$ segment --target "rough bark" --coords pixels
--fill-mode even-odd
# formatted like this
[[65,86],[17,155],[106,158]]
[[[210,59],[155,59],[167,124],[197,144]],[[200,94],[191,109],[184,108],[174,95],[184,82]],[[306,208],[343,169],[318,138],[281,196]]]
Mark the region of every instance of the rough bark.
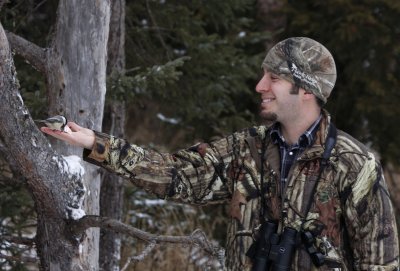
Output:
[[125,16],[126,0],[114,0],[111,4],[110,32],[108,43],[108,51],[107,74],[109,75],[115,72],[119,73],[123,73],[125,69]]
[[[63,0],[59,2],[56,32],[52,48],[48,52],[48,71],[47,75],[49,104],[49,115],[61,114],[83,126],[100,131],[103,115],[106,85],[107,42],[109,31],[110,9],[110,1],[103,0],[97,1]],[[85,174],[82,179],[86,190],[83,205],[86,213],[95,215],[99,214],[100,177],[100,171],[94,166],[84,163]],[[99,229],[87,229],[81,247],[86,261],[84,270],[98,270],[99,250]],[[80,156],[81,150],[67,145],[59,141],[52,141],[53,147],[61,154],[74,154]]]
[[[101,123],[103,115],[106,86],[107,43],[109,30],[110,10],[109,0],[96,1],[62,0],[59,4],[57,27],[53,46],[49,53],[54,63],[49,63],[48,85],[50,100],[50,114],[64,114],[83,126],[94,129],[101,130]],[[61,142],[57,142],[57,147],[65,146],[69,152],[70,148]],[[80,154],[80,150],[74,151]]]
[[[101,191],[101,202],[100,206],[101,210],[101,216],[108,216],[121,221],[123,209],[124,188],[122,179],[110,173],[105,172],[102,180]],[[102,228],[100,238],[100,256],[99,261],[100,270],[109,271],[115,271],[120,270],[121,250],[121,233],[112,231],[106,228]]]
[[7,37],[9,41],[12,45],[12,49],[19,55],[21,56],[27,61],[35,68],[42,73],[46,73],[46,50],[28,41],[23,38],[18,36],[13,33],[7,33]]
[[[35,202],[38,222],[36,242],[42,270],[98,270],[98,255],[99,229],[88,229],[83,236],[77,236],[72,239],[66,233],[67,227],[64,220],[83,208],[87,214],[99,214],[100,177],[99,170],[87,164],[83,165],[85,174],[74,177],[65,172],[66,162],[61,155],[81,155],[81,149],[70,147],[59,141],[52,140],[52,148],[34,125],[18,91],[18,87],[14,73],[9,78],[3,77],[4,81],[8,80],[10,85],[1,89],[10,91],[2,93],[2,118],[14,110],[13,117],[8,116],[8,122],[2,122],[2,140],[9,150],[11,164],[17,164],[25,177]],[[60,0],[55,36],[51,47],[45,50],[33,45],[21,38],[9,35],[15,51],[31,61],[33,66],[45,73],[48,90],[49,106],[49,115],[62,114],[85,127],[101,130],[106,84],[107,45],[110,13],[110,2],[106,0],[96,1]],[[11,56],[6,55],[7,41],[4,35],[1,47],[8,59],[2,63],[3,69],[13,70]],[[32,137],[28,131],[36,131]]]
[[81,265],[77,260],[79,256],[78,242],[67,237],[64,233],[66,228],[65,219],[70,211],[77,208],[79,204],[79,195],[82,190],[79,186],[81,174],[70,174],[68,165],[63,157],[55,153],[44,136],[37,128],[30,116],[18,91],[18,83],[16,78],[15,69],[5,33],[0,25],[0,101],[0,138],[7,150],[7,159],[24,175],[29,189],[35,202],[38,218],[38,227],[35,241],[42,270],[82,270]]
[[[107,74],[113,80],[112,76],[117,76],[124,73],[125,69],[125,52],[124,48],[125,42],[125,0],[115,0],[111,4],[110,33],[108,43],[108,51]],[[117,220],[121,220],[123,212],[124,190],[124,184],[123,179],[109,172],[104,171],[102,178],[100,198],[100,212],[101,216],[109,217]],[[111,271],[115,271],[120,270],[121,248],[121,233],[105,229],[101,229],[100,242],[100,270]],[[123,137],[125,133],[125,101],[110,101],[109,105],[105,110],[105,114],[103,122],[107,128],[105,131],[110,134],[114,135],[118,137]]]

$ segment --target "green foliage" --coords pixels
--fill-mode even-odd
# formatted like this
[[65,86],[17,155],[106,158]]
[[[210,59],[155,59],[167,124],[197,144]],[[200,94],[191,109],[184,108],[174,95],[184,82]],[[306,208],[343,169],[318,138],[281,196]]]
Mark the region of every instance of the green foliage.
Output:
[[333,54],[336,61],[338,72],[337,84],[327,105],[328,109],[334,116],[338,126],[379,151],[383,157],[382,161],[391,161],[398,163],[400,156],[397,150],[400,145],[398,118],[400,114],[400,109],[398,105],[400,101],[399,86],[399,59],[400,46],[398,39],[400,31],[397,19],[400,15],[400,4],[396,1],[379,1],[375,0],[363,1],[351,1],[331,0],[323,2],[307,0],[309,1],[291,1],[286,5],[287,25],[284,36],[307,36],[322,42]]
[[174,60],[170,61],[163,65],[157,65],[146,68],[142,68],[138,67],[131,70],[136,74],[132,76],[125,74],[113,74],[109,76],[107,84],[107,98],[113,100],[122,100],[135,98],[136,94],[142,95],[151,94],[151,90],[162,87],[165,88],[174,83],[178,80],[182,73],[179,69],[183,65],[185,61],[191,59],[188,57],[181,57]]
[[[129,83],[137,84],[130,89],[135,93],[135,101],[140,102],[141,95],[148,97],[166,106],[161,109],[165,115],[179,119],[182,127],[193,127],[197,137],[208,139],[214,135],[229,132],[249,125],[254,122],[254,113],[259,109],[254,102],[253,90],[259,72],[264,49],[263,43],[271,37],[268,33],[260,33],[253,18],[255,13],[255,1],[199,1],[178,1],[136,1],[127,3],[127,67],[140,67],[133,70]],[[152,67],[162,67],[164,64],[174,69],[166,69],[173,80],[152,82],[154,77],[146,75]],[[185,57],[183,66],[179,66],[179,74],[175,73],[175,60]],[[139,79],[145,76],[147,81],[143,87]],[[126,93],[129,91],[124,87]]]

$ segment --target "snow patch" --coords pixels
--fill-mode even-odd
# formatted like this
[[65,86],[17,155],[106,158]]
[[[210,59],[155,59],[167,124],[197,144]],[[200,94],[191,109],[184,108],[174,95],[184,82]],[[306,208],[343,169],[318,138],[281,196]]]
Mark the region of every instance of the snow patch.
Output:
[[69,212],[68,213],[68,217],[74,220],[78,220],[86,215],[85,211],[84,210],[79,208],[79,209],[67,207]]
[[37,147],[36,140],[35,138],[31,138],[31,142],[34,147]]
[[243,38],[247,35],[245,31],[241,31],[238,35],[239,38]]
[[18,93],[17,96],[19,98],[21,105],[24,105],[23,99],[21,95]]
[[157,116],[160,120],[168,123],[176,125],[177,124],[181,121],[180,120],[175,118],[169,118],[165,117],[162,113],[158,113]]
[[158,206],[165,205],[167,202],[165,200],[157,199],[147,199],[143,200],[134,200],[134,204],[136,205],[153,206]]
[[53,161],[55,161],[56,162],[63,173],[67,173],[69,177],[77,176],[75,177],[80,178],[84,175],[85,171],[82,165],[81,164],[81,159],[79,156],[73,155],[69,155],[71,156],[62,156],[63,159],[60,160],[58,157],[53,157]]
[[82,181],[82,178],[85,172],[84,168],[81,164],[81,158],[75,155],[71,155],[69,156],[55,156],[51,159],[56,162],[60,170],[63,174],[67,174],[69,178],[68,184],[64,184],[67,189],[68,190],[64,192],[68,195],[66,210],[66,217],[72,219],[77,220],[81,218],[86,215],[85,211],[82,209],[83,203],[84,198],[86,193],[86,189]]
[[181,56],[185,55],[187,51],[184,49],[174,49],[173,52],[177,55]]

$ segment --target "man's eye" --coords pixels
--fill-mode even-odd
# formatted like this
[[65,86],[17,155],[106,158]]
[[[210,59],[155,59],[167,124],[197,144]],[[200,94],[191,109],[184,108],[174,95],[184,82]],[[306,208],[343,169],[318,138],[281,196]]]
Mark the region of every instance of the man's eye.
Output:
[[280,80],[279,79],[279,77],[277,76],[273,76],[275,75],[271,76],[271,80],[274,81]]

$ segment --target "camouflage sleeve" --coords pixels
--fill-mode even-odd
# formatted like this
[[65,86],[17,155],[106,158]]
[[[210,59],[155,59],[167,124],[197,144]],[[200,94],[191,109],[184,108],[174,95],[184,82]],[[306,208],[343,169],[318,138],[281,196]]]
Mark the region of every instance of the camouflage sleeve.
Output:
[[218,202],[226,200],[231,195],[228,172],[233,171],[239,156],[234,149],[239,149],[240,136],[233,135],[209,144],[202,143],[185,150],[179,151],[173,154],[162,153],[130,144],[124,140],[95,131],[96,141],[92,150],[84,150],[83,156],[84,160],[112,171],[129,179],[137,186],[162,198],[169,198],[188,203],[201,204]]
[[364,160],[360,170],[354,173],[355,178],[343,194],[347,194],[344,208],[345,212],[345,221],[349,235],[349,242],[353,252],[354,264],[354,270],[398,270],[399,262],[399,254],[397,229],[394,212],[380,164],[374,157],[370,152],[368,159]]

